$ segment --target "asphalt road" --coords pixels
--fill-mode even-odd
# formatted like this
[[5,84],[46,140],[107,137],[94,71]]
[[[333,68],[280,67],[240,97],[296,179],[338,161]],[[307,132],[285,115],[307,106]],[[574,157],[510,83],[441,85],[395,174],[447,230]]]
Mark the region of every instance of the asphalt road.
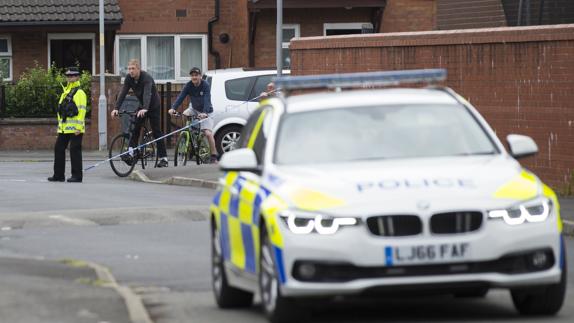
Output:
[[[121,284],[130,286],[142,296],[153,320],[158,323],[189,322],[265,322],[258,306],[242,310],[220,310],[216,308],[210,288],[208,221],[183,221],[168,223],[122,224],[111,226],[80,226],[69,224],[53,227],[32,227],[0,233],[0,256],[24,255],[57,259],[69,257],[93,261],[108,266]],[[389,299],[376,302],[355,302],[327,303],[312,314],[312,322],[378,322],[383,316],[386,322],[435,322],[446,321],[469,322],[488,322],[525,321],[514,310],[508,292],[501,290],[492,290],[485,299],[459,299],[448,297]],[[550,318],[545,317],[528,319],[535,322],[571,322],[574,317],[574,271],[570,271],[568,298],[559,316]],[[574,268],[574,240],[568,238],[567,243],[570,268]]]
[[[117,178],[106,168],[97,169],[85,180],[88,184],[49,183],[44,179],[52,164],[45,162],[24,163],[2,162],[0,169],[0,257],[27,257],[50,259],[76,258],[95,262],[109,267],[120,284],[130,287],[143,298],[153,320],[158,323],[189,322],[266,322],[258,306],[242,310],[219,310],[215,305],[210,287],[209,228],[202,209],[193,205],[207,206],[213,191],[198,188],[145,184]],[[326,303],[312,314],[311,322],[438,322],[445,321],[468,322],[522,322],[526,319],[517,314],[506,291],[494,290],[484,299],[471,300],[446,297],[383,300],[376,302],[348,302]],[[566,302],[560,314],[555,317],[532,318],[527,321],[544,322],[571,322],[574,318],[574,269],[569,272],[569,290]],[[574,268],[574,241],[570,237],[567,241],[570,268]],[[61,196],[73,197],[66,201]],[[11,312],[13,318],[20,314]],[[26,311],[25,307],[17,310]]]

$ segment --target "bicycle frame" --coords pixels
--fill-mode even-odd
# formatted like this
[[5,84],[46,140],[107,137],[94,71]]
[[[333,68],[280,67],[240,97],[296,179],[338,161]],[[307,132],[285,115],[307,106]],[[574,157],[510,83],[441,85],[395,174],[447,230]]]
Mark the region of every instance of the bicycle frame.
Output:
[[[210,156],[206,137],[201,129],[201,125],[197,122],[199,119],[195,117],[187,117],[186,125],[186,129],[181,132],[176,142],[176,149],[174,159],[174,166],[178,166],[178,160],[182,165],[186,165],[187,161],[195,158],[196,164],[207,163]],[[207,146],[207,154],[206,151],[206,144]]]
[[[115,174],[121,177],[128,176],[133,170],[136,164],[141,161],[142,170],[148,165],[148,161],[154,160],[154,167],[157,167],[158,157],[155,145],[152,139],[152,132],[147,115],[141,125],[141,128],[138,134],[134,134],[135,125],[137,121],[136,116],[136,112],[121,111],[118,115],[130,115],[128,131],[124,130],[113,139],[109,149],[110,165]],[[136,142],[129,145],[133,140],[133,135],[137,135]],[[140,138],[143,143],[138,145],[137,139]],[[129,166],[126,170],[124,164]],[[116,155],[117,151],[121,155]],[[132,151],[134,145],[136,148]],[[113,157],[120,157],[115,159]]]

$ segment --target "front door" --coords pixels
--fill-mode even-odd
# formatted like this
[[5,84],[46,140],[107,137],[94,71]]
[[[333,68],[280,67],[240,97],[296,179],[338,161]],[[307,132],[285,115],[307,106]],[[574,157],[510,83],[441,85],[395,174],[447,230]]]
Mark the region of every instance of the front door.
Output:
[[91,39],[50,39],[50,62],[59,68],[65,68],[71,66],[79,66],[82,71],[86,70],[92,73],[93,52]]

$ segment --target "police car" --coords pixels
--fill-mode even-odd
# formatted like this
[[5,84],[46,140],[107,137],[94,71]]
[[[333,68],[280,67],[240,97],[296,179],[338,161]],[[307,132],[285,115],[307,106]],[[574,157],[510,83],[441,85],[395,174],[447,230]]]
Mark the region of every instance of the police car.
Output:
[[[219,164],[225,172],[211,206],[213,292],[220,308],[251,306],[255,294],[260,296],[264,311],[272,322],[294,322],[301,304],[310,299],[337,296],[357,296],[406,291],[440,293],[481,297],[491,288],[509,288],[515,308],[523,315],[552,315],[560,310],[565,296],[566,282],[566,265],[559,206],[555,193],[530,171],[520,166],[516,159],[535,154],[538,148],[531,138],[513,133],[507,137],[508,151],[476,109],[450,89],[438,87],[397,88],[396,84],[444,80],[445,70],[414,70],[405,71],[316,76],[292,76],[278,79],[277,84],[285,91],[324,87],[336,91],[288,96],[266,100],[250,117],[243,131],[241,148],[225,153]],[[353,87],[367,88],[348,91],[339,90]]]

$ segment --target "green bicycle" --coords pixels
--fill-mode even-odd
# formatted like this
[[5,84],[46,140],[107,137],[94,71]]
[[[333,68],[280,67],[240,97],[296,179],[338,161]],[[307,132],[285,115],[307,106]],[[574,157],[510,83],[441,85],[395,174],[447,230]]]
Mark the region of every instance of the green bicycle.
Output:
[[[210,149],[207,139],[201,130],[200,123],[198,123],[199,119],[197,117],[183,116],[187,119],[186,124],[187,128],[179,133],[176,144],[174,159],[174,166],[185,166],[188,160],[195,160],[197,165],[209,163],[210,161]],[[176,117],[183,117],[179,113]],[[197,123],[194,125],[190,124]]]

